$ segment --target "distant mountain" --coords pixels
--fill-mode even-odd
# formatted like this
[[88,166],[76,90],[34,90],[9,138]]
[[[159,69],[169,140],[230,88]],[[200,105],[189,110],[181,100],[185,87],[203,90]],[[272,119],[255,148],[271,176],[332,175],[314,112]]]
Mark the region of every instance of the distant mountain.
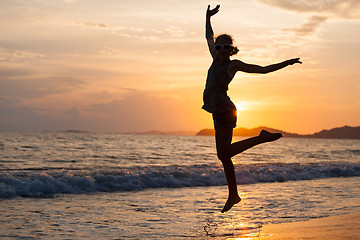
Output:
[[323,130],[319,132],[312,135],[311,136],[315,138],[331,138],[350,139],[360,139],[360,127],[355,127],[345,126],[343,127],[335,128],[328,130]]
[[[244,128],[235,128],[233,131],[233,135],[236,136],[256,136],[260,134],[261,130],[266,130],[270,132],[273,132],[282,133],[284,137],[297,137],[301,135],[290,133],[288,133],[284,131],[277,129],[262,126],[260,127],[250,129]],[[210,136],[215,135],[215,130],[211,129],[204,129],[200,131],[195,135],[201,136],[202,135],[206,135]]]
[[42,132],[48,132],[52,133],[50,132],[66,133],[89,133],[91,132],[80,130],[71,129],[67,130],[59,130],[57,131],[45,130]]
[[[277,132],[282,133],[284,137],[307,138],[320,138],[343,139],[360,139],[360,126],[358,127],[342,126],[344,127],[335,128],[328,130],[323,130],[314,134],[304,135],[294,133],[290,133],[280,130],[267,127],[259,127],[250,129],[244,128],[234,128],[234,136],[255,136],[259,135],[260,131],[264,129],[270,132]],[[195,135],[202,136],[210,136],[215,134],[215,131],[212,129],[204,129],[200,131]]]

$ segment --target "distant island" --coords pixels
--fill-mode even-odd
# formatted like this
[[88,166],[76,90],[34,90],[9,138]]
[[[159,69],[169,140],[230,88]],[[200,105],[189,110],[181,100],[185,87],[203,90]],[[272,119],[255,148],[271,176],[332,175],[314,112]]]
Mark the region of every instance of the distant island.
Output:
[[[313,134],[303,135],[294,133],[290,133],[280,130],[267,127],[259,127],[250,129],[244,128],[234,128],[234,136],[255,136],[259,135],[260,131],[264,129],[270,132],[278,132],[282,133],[284,137],[303,138],[318,138],[341,139],[360,139],[360,126],[356,127],[346,126],[342,126],[344,127],[335,128],[328,130],[323,130],[319,132]],[[212,129],[204,129],[195,134],[198,136],[211,136],[216,132]]]

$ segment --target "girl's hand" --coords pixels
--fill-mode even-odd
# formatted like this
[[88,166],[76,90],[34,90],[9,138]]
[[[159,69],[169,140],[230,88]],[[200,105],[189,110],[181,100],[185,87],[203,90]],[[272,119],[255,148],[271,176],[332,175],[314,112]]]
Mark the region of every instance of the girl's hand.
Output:
[[214,9],[210,9],[210,5],[208,5],[206,16],[209,17],[213,16],[214,15],[219,11],[220,5],[217,5]]
[[289,61],[289,65],[294,65],[292,64],[298,63],[302,64],[302,62],[298,60],[301,58],[293,58],[295,59],[290,59]]

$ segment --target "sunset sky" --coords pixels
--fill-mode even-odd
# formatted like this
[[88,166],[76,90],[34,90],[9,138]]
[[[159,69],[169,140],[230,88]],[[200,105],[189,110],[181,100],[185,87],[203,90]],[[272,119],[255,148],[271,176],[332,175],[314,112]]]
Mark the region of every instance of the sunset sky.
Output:
[[211,19],[215,34],[230,33],[241,51],[233,57],[248,63],[266,65],[292,58],[300,57],[303,62],[266,75],[238,73],[230,85],[229,95],[239,108],[238,126],[247,128],[266,126],[298,133],[310,133],[343,125],[360,126],[360,0],[230,0],[226,1],[162,0],[151,1],[133,0],[5,0],[0,2],[0,130],[34,131],[75,129],[102,132],[125,132],[155,130],[171,131],[182,130],[196,131],[212,127],[211,115],[201,109],[203,92],[207,72],[212,60],[208,52],[204,34],[205,14],[208,3],[212,6],[221,5],[220,12]]

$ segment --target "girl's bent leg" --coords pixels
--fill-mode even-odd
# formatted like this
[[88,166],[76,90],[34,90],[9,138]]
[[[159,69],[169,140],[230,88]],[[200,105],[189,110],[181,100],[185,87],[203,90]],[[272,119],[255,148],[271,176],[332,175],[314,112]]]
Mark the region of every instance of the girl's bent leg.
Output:
[[238,194],[237,188],[236,177],[235,173],[234,166],[230,158],[225,159],[221,160],[223,165],[228,185],[228,189],[229,193],[228,199],[224,207],[221,212],[225,212],[231,209],[233,205],[238,204],[241,200],[241,199]]
[[241,199],[238,194],[237,190],[237,186],[235,173],[234,166],[229,155],[229,147],[231,143],[232,137],[232,128],[217,128],[215,132],[216,142],[217,151],[218,157],[221,161],[223,165],[228,185],[229,195],[228,199],[222,211],[223,212],[230,210],[232,206],[241,201]]

